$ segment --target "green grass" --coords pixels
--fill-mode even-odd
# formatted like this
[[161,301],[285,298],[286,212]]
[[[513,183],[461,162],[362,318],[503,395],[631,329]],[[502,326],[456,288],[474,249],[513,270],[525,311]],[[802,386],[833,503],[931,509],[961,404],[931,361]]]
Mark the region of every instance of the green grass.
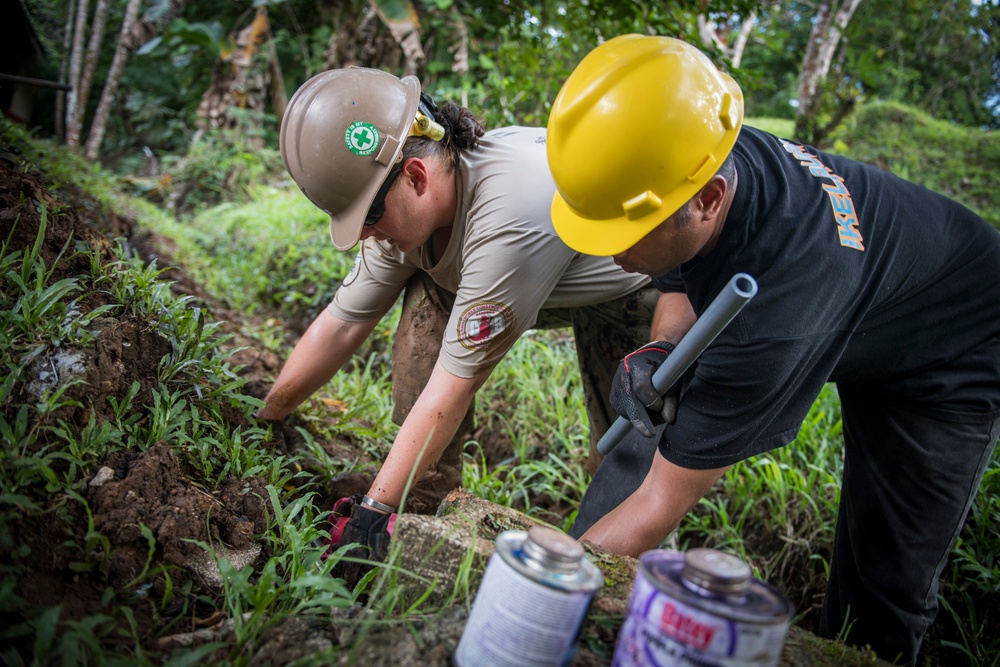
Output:
[[794,120],[778,118],[761,117],[757,118],[748,118],[744,118],[744,123],[747,125],[783,138],[789,138],[793,137],[795,124]]
[[547,509],[555,505],[569,509],[577,506],[590,479],[582,470],[588,454],[589,438],[584,400],[571,333],[567,330],[529,331],[516,343],[477,395],[477,424],[501,443],[511,455],[489,467],[483,457],[481,443],[466,444],[466,464],[463,475],[463,485],[472,492],[494,502],[516,508],[567,530],[576,512],[571,510],[566,516],[555,516]]
[[260,187],[254,191],[254,200],[244,205],[221,204],[183,221],[178,220],[151,205],[143,206],[144,226],[172,239],[176,245],[174,261],[183,266],[193,279],[229,308],[248,314],[262,310],[294,317],[311,319],[328,303],[340,281],[352,267],[353,255],[335,250],[329,240],[329,218],[309,202],[298,189]]
[[[42,347],[75,345],[86,337],[66,328],[68,303],[54,298],[53,289],[23,279],[47,272],[31,251],[19,252],[4,248],[3,299],[13,305],[3,312],[6,334],[0,344],[0,354],[8,361],[0,436],[3,446],[0,452],[0,522],[5,537],[0,541],[5,563],[0,573],[0,610],[21,619],[0,631],[5,643],[26,639],[35,647],[29,657],[8,648],[1,654],[6,664],[103,662],[126,646],[125,654],[141,665],[159,662],[143,648],[133,614],[134,595],[157,582],[167,587],[155,606],[158,613],[192,595],[190,589],[173,589],[169,570],[151,566],[157,540],[143,527],[150,546],[148,566],[122,589],[106,588],[105,612],[81,620],[63,619],[60,607],[32,608],[20,594],[18,582],[38,556],[8,540],[12,526],[43,520],[51,512],[92,514],[85,493],[86,483],[109,452],[124,450],[143,451],[158,441],[170,441],[198,480],[211,490],[228,477],[262,479],[267,486],[272,519],[262,538],[273,555],[259,568],[234,569],[224,557],[216,560],[226,586],[220,598],[201,601],[224,610],[234,621],[235,642],[174,653],[174,660],[193,659],[224,648],[227,663],[244,663],[264,631],[279,617],[323,617],[330,608],[353,605],[358,598],[329,572],[338,559],[322,560],[323,514],[307,496],[291,500],[283,489],[294,473],[288,460],[263,446],[263,429],[232,430],[219,409],[220,404],[243,405],[248,412],[255,403],[239,392],[242,383],[227,364],[220,339],[184,298],[175,298],[161,281],[150,280],[150,270],[125,259],[100,274],[69,283],[81,291],[87,283],[126,285],[115,308],[159,325],[173,346],[159,368],[159,383],[148,405],[135,404],[136,386],[121,400],[112,400],[113,419],[99,423],[92,418],[82,430],[64,421],[47,418],[70,404],[65,398],[67,386],[44,392],[36,402],[18,404],[9,391]],[[111,555],[109,539],[94,530],[92,519],[89,531],[63,546],[79,555],[74,565],[80,576],[99,577]],[[57,292],[74,292],[63,285]]]
[[[323,509],[314,506],[311,495],[294,498],[284,488],[295,472],[288,459],[264,445],[265,431],[257,426],[232,429],[230,410],[247,415],[258,403],[241,392],[243,382],[227,359],[231,349],[216,327],[188,298],[174,295],[155,267],[144,267],[116,245],[117,259],[106,263],[94,249],[71,239],[47,265],[40,251],[45,231],[72,210],[65,206],[55,213],[45,201],[22,201],[42,221],[35,243],[16,249],[5,235],[0,253],[0,356],[4,361],[0,393],[0,612],[5,620],[0,632],[0,659],[6,664],[102,664],[124,660],[131,664],[160,664],[163,657],[149,651],[148,627],[136,621],[139,611],[157,620],[162,634],[174,632],[196,603],[225,611],[234,620],[235,642],[172,652],[171,664],[194,662],[217,650],[216,658],[232,664],[245,663],[263,632],[279,618],[326,618],[330,609],[355,604],[358,596],[329,574],[338,558],[323,560]],[[37,607],[25,599],[21,585],[40,559],[56,555],[33,553],[26,542],[15,538],[46,524],[66,535],[57,551],[80,580],[102,585],[112,556],[110,539],[96,530],[87,490],[88,482],[109,453],[144,450],[158,442],[169,442],[195,483],[211,491],[227,478],[262,480],[271,517],[261,539],[271,554],[261,567],[236,570],[223,558],[216,562],[224,575],[225,589],[219,597],[193,591],[191,579],[175,587],[176,573],[156,563],[157,537],[140,525],[149,547],[146,566],[125,585],[106,584],[96,613],[77,619],[61,606]],[[138,381],[121,396],[89,396],[77,379],[40,387],[32,398],[17,390],[53,358],[92,342],[96,324],[121,320],[141,322],[163,339],[166,351],[152,377],[142,379],[152,389],[143,403]],[[66,278],[54,279],[63,263],[82,258],[91,271]],[[88,409],[91,417],[82,427],[64,417],[68,411]],[[103,306],[82,312],[80,304],[84,298],[98,298]],[[43,160],[76,159],[39,153]],[[96,420],[96,410],[107,410],[108,419]],[[212,554],[217,545],[203,545]]]
[[861,107],[833,136],[835,150],[849,157],[890,170],[900,176],[953,198],[972,209],[1000,230],[1000,191],[997,187],[997,174],[1000,170],[1000,136],[997,132],[963,127],[937,120],[917,109],[893,103],[872,103]]

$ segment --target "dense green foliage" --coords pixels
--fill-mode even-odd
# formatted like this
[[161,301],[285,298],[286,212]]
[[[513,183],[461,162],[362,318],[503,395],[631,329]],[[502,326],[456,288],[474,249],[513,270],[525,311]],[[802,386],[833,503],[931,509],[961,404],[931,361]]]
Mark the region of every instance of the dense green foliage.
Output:
[[[127,205],[109,176],[60,149],[32,141],[5,121],[0,124],[6,144],[26,173],[48,174],[51,199],[24,201],[40,218],[37,240],[24,249],[10,244],[23,219],[13,220],[0,249],[0,357],[4,358],[0,392],[0,596],[0,659],[6,664],[104,664],[118,656],[135,665],[161,662],[150,651],[136,616],[154,620],[167,633],[176,631],[175,623],[202,605],[224,610],[237,620],[235,642],[174,651],[173,659],[191,665],[212,652],[227,663],[239,663],[275,617],[323,617],[332,608],[356,604],[358,596],[329,574],[338,557],[323,560],[323,511],[289,482],[298,473],[289,460],[264,444],[269,434],[257,424],[232,430],[227,409],[247,413],[261,404],[240,391],[244,383],[228,360],[233,345],[188,297],[174,295],[157,266],[145,266],[119,242],[109,250],[70,237],[56,259],[46,264],[42,253],[47,230],[72,225],[74,193],[81,186],[99,191],[101,212],[108,214]],[[117,452],[139,452],[166,441],[197,484],[212,492],[227,478],[263,481],[270,520],[260,539],[273,554],[262,568],[234,569],[223,556],[217,561],[225,582],[224,594],[213,600],[155,558],[157,538],[143,526],[150,548],[145,568],[124,585],[112,585],[107,575],[115,557],[108,537],[95,530],[87,486],[100,465]],[[135,383],[123,396],[97,396],[84,427],[69,416],[91,404],[80,395],[81,379],[41,386],[33,400],[23,390],[60,356],[85,352],[101,331],[121,321],[141,321],[169,344],[153,375]],[[64,559],[79,581],[103,582],[98,611],[83,618],[61,606],[38,607],[23,597],[22,582],[31,579],[43,554],[32,550],[32,538],[49,530],[64,537],[50,557]],[[165,222],[165,216],[136,203],[150,223]],[[57,280],[68,265],[90,269]],[[81,311],[81,302],[97,297],[103,306]],[[110,419],[94,419],[97,408],[110,410]],[[221,544],[204,544],[214,561]],[[157,595],[149,595],[156,581]]]
[[[750,115],[793,118],[799,73],[816,4],[789,0],[773,4],[750,0],[714,0],[710,3],[594,0],[585,3],[518,0],[496,3],[473,0],[415,0],[411,2],[384,2],[385,11],[413,11],[418,22],[424,58],[415,72],[432,95],[468,106],[490,125],[546,123],[549,107],[565,77],[592,47],[611,36],[632,32],[677,36],[699,45],[696,12],[705,11],[732,40],[742,17],[757,9],[758,17],[739,69],[733,72],[745,90]],[[129,57],[104,147],[103,160],[123,172],[134,172],[144,164],[146,146],[172,171],[177,161],[169,156],[186,154],[198,130],[197,109],[218,70],[220,56],[232,50],[235,37],[252,20],[254,7],[266,6],[284,88],[290,93],[310,76],[327,66],[334,52],[354,63],[402,72],[404,58],[380,20],[358,29],[373,7],[368,1],[283,0],[231,2],[186,2],[183,11]],[[926,0],[864,0],[849,27],[824,90],[826,117],[851,100],[892,100],[919,106],[938,118],[968,125],[996,125],[1000,74],[996,3],[963,1],[942,5]],[[33,0],[27,3],[49,55],[38,75],[56,80],[65,49],[61,39],[70,3],[58,0]],[[107,43],[97,67],[96,90],[102,85],[124,3],[112,3]],[[54,127],[55,92],[37,90],[35,123],[48,134]],[[264,113],[255,111],[247,126],[264,133],[267,146],[277,146],[277,119],[270,105]],[[145,17],[156,21],[171,3],[160,0],[147,6]],[[725,68],[725,55],[709,52]],[[89,101],[91,113],[99,96],[95,91]]]
[[[1000,66],[997,42],[1000,7],[997,3],[962,0],[943,4],[929,0],[863,0],[848,26],[824,87],[826,98],[823,108],[827,118],[837,106],[853,101],[897,101],[921,108],[937,118],[964,125],[996,127],[1000,121]],[[788,0],[762,7],[737,77],[747,92],[748,113],[755,116],[795,117],[800,70],[815,11],[815,3]]]
[[970,126],[998,126],[1000,107],[996,36],[1000,23],[1000,8],[997,3],[960,0],[943,3],[932,0],[879,0],[862,2],[846,33],[846,57],[841,67],[841,74],[856,84],[867,97],[902,102],[919,108],[936,118]]
[[[693,17],[698,3],[689,1],[666,3],[644,0],[628,3],[605,0],[590,2],[541,3],[523,0],[502,3],[458,2],[423,2],[423,8],[448,7],[448,21],[463,22],[473,39],[468,72],[458,76],[445,66],[451,58],[439,51],[429,60],[423,82],[444,99],[459,100],[482,115],[491,126],[515,124],[545,125],[549,108],[563,82],[586,53],[603,40],[616,35],[628,33],[665,34],[695,41],[696,35]],[[429,33],[441,19],[435,11],[427,11]],[[713,4],[721,11],[730,11],[739,4],[727,1]]]
[[753,33],[736,77],[746,92],[747,113],[754,117],[794,118],[796,110],[793,101],[797,99],[797,89],[800,70],[811,25],[812,10],[799,3],[788,2],[765,6],[760,13],[758,24],[760,28]]

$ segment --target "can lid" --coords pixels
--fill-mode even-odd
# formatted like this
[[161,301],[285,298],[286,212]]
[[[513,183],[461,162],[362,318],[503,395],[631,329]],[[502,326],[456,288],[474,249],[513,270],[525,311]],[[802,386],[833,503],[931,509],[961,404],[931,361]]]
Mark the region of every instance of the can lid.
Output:
[[584,548],[578,541],[567,535],[551,528],[540,526],[532,526],[527,532],[527,537],[522,547],[526,559],[533,560],[547,568],[557,570],[576,570],[584,555]]
[[686,551],[681,576],[682,582],[690,587],[706,590],[721,595],[740,595],[745,593],[750,586],[751,572],[749,565],[737,557],[714,549],[698,548]]

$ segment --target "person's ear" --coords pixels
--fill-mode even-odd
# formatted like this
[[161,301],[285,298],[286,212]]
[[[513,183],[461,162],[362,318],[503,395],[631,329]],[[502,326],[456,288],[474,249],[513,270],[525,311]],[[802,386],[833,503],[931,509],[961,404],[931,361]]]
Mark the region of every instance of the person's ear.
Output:
[[700,190],[696,198],[697,208],[697,212],[703,219],[708,218],[713,218],[720,213],[728,188],[728,184],[723,177],[716,175]]
[[408,179],[415,189],[417,194],[421,195],[425,193],[429,187],[429,172],[426,163],[419,158],[414,157],[405,159],[402,169],[402,175]]

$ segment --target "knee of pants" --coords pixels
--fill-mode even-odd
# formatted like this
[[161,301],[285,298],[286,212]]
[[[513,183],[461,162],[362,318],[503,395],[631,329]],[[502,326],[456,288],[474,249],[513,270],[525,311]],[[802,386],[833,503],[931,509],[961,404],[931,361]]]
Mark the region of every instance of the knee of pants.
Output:
[[419,272],[409,280],[406,288],[400,320],[392,341],[392,390],[395,406],[393,419],[398,425],[404,419],[429,380],[440,354],[444,334],[450,311],[441,292],[426,274]]
[[605,457],[597,450],[597,442],[592,438],[589,446],[588,457],[585,466],[586,472],[593,477],[597,470],[599,468]]
[[652,438],[644,438],[636,431],[630,430],[618,445],[606,456],[596,472],[582,499],[576,519],[569,533],[573,537],[578,538],[604,516],[613,510],[638,488],[648,472],[656,455],[658,443],[665,426],[660,426]]
[[448,445],[436,462],[436,467],[448,467],[461,469],[463,461],[462,456],[464,448],[465,437],[460,432]]
[[413,392],[398,388],[394,384],[391,393],[393,404],[392,420],[394,424],[401,426],[411,411],[420,394],[420,391]]

